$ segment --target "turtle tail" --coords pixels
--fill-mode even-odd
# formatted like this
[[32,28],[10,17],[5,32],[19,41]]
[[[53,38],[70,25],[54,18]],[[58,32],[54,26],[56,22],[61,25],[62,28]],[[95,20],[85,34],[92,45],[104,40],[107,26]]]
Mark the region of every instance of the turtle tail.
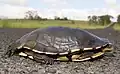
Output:
[[9,45],[8,49],[4,54],[5,57],[11,57],[13,55],[12,48],[11,50]]

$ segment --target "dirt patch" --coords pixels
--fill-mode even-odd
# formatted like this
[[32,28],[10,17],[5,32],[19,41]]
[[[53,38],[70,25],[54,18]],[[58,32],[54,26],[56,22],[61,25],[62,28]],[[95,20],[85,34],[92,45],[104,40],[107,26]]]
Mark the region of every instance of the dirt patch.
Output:
[[112,29],[104,30],[99,29],[91,30],[87,30],[101,37],[104,37],[109,39],[114,44],[114,48],[113,53],[112,51],[113,56],[106,55],[106,56],[100,59],[90,62],[91,61],[81,62],[61,62],[60,64],[48,65],[42,65],[39,63],[35,63],[37,62],[27,59],[26,59],[22,57],[14,56],[10,58],[3,58],[2,55],[6,50],[7,46],[12,42],[16,40],[22,36],[23,35],[35,29],[11,29],[1,28],[0,31],[0,59],[0,73],[3,74],[119,74],[120,72],[120,38],[120,32]]

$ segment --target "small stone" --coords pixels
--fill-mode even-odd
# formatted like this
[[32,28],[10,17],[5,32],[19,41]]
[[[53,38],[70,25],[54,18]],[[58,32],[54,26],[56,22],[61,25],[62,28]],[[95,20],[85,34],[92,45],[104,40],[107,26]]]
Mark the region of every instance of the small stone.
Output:
[[116,56],[112,53],[111,53],[104,54],[108,57],[114,57]]
[[39,74],[37,70],[33,70],[30,74]]
[[45,72],[49,73],[53,73],[53,74],[57,72],[56,69],[51,68],[47,68]]
[[45,69],[40,69],[39,71],[38,69],[38,74],[45,74]]

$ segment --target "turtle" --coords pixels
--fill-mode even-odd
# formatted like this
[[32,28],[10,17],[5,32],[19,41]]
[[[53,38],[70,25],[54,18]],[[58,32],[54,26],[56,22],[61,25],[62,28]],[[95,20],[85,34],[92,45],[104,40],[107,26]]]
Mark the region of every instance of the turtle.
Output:
[[[108,39],[99,37],[96,35],[91,33],[86,30],[77,28],[63,27],[48,27],[46,28],[40,28],[33,30],[33,31],[26,34],[14,42],[10,44],[6,53],[8,56],[9,57],[14,56],[12,55],[17,55],[31,59],[41,63],[48,64],[52,64],[56,61],[63,61],[78,62],[85,61],[98,58],[99,57],[104,55],[106,53],[104,52],[109,52],[113,50],[111,49],[113,45],[112,44]],[[108,28],[110,27],[105,27]]]

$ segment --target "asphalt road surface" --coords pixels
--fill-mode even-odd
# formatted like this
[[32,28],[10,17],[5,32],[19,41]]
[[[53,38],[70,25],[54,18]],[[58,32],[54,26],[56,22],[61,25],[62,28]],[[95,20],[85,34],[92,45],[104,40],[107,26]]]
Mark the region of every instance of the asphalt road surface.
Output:
[[26,59],[22,57],[16,56],[15,56],[8,58],[3,58],[3,55],[5,51],[6,51],[9,44],[14,41],[21,37],[23,35],[35,29],[13,29],[1,28],[0,31],[0,63],[0,74],[120,74],[120,32],[112,29],[103,30],[99,29],[91,30],[87,30],[101,37],[104,37],[109,39],[114,45],[114,49],[111,54],[106,54],[103,58],[92,61],[80,62],[60,62],[58,65],[57,63],[53,65],[41,65],[41,64],[36,62],[29,59]]

